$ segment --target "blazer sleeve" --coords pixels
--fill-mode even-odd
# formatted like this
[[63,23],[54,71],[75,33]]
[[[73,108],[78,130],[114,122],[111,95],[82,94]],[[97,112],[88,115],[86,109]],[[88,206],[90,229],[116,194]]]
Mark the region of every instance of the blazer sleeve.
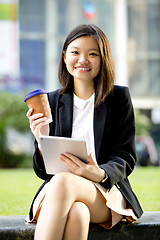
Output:
[[112,98],[110,98],[109,113],[108,120],[109,118],[109,126],[108,126],[110,134],[108,133],[109,139],[105,138],[104,139],[101,150],[102,152],[101,158],[103,158],[100,165],[101,168],[104,169],[108,176],[108,180],[101,185],[109,189],[114,185],[126,178],[130,175],[133,170],[136,163],[136,156],[134,138],[135,140],[135,126],[134,113],[130,95],[128,87],[119,87],[113,94]]
[[[46,173],[44,162],[43,158],[39,151],[38,146],[38,144],[36,140],[35,139],[34,145],[35,149],[33,157],[33,168],[35,172],[38,177],[44,180],[50,179],[53,175],[50,175]],[[48,98],[51,109],[52,117],[53,121],[50,124],[50,135],[55,135],[55,131],[56,115],[56,108],[58,100],[59,94],[59,90],[56,90],[56,91],[48,93]]]
[[40,153],[38,148],[38,144],[36,140],[35,139],[35,144],[34,142],[35,147],[35,151],[33,157],[33,168],[35,172],[38,177],[44,180],[50,179],[53,176],[48,174],[47,175],[45,168],[43,158]]

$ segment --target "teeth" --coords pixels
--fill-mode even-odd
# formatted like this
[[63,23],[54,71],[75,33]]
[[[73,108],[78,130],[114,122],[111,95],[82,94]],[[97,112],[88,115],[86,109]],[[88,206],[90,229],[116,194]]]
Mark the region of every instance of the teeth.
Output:
[[80,67],[76,69],[84,71],[86,70],[89,70],[89,68],[80,68]]

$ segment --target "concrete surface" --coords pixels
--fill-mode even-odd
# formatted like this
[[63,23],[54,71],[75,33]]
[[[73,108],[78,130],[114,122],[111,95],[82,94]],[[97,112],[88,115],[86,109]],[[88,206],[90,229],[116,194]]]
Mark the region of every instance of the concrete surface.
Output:
[[[88,240],[160,240],[160,212],[145,212],[139,220],[133,223],[127,223],[126,221],[122,221],[122,222],[111,229],[107,230],[100,226],[96,224],[91,224],[89,233]],[[33,240],[34,232],[35,228],[35,224],[25,224],[25,216],[0,216],[0,240]]]

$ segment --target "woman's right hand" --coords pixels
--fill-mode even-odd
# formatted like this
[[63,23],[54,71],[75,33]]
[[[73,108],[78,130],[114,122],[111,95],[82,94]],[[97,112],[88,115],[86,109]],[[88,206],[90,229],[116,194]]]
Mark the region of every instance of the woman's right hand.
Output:
[[49,123],[46,122],[47,118],[45,117],[43,117],[43,113],[39,113],[35,114],[32,115],[33,110],[32,108],[28,110],[26,116],[28,117],[30,124],[30,128],[38,143],[39,145],[39,136],[42,135],[47,135],[48,137],[49,133]]

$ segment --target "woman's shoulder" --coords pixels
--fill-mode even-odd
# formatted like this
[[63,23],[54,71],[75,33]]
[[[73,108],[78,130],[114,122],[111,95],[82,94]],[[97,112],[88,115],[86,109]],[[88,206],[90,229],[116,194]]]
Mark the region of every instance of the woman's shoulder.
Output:
[[53,90],[55,91],[48,92],[48,98],[51,103],[52,101],[52,105],[54,102],[57,102],[61,94],[60,91],[60,89],[56,89],[58,90]]
[[48,96],[51,97],[55,97],[60,95],[60,91],[62,91],[60,89],[56,89],[56,90],[48,92]]
[[73,94],[72,92],[66,93],[65,94],[61,93],[61,89],[57,89],[57,90],[50,92],[48,92],[48,96],[49,102],[53,104],[55,103],[55,104],[61,101],[64,102],[68,100],[68,99],[72,99],[73,98]]
[[118,93],[116,94],[120,93],[118,94],[124,93],[128,92],[127,93],[129,92],[129,88],[126,86],[114,85],[113,92],[114,93]]
[[126,104],[127,102],[130,106],[132,104],[131,97],[129,90],[130,89],[126,86],[124,86],[114,85],[114,86],[113,90],[109,93],[105,100],[106,105],[107,104],[111,103],[110,104],[114,105],[119,106],[125,103]]
[[130,98],[130,94],[129,89],[127,86],[114,85],[114,87],[112,91],[110,92],[108,96],[115,99],[120,98],[125,98],[123,97],[127,98]]

